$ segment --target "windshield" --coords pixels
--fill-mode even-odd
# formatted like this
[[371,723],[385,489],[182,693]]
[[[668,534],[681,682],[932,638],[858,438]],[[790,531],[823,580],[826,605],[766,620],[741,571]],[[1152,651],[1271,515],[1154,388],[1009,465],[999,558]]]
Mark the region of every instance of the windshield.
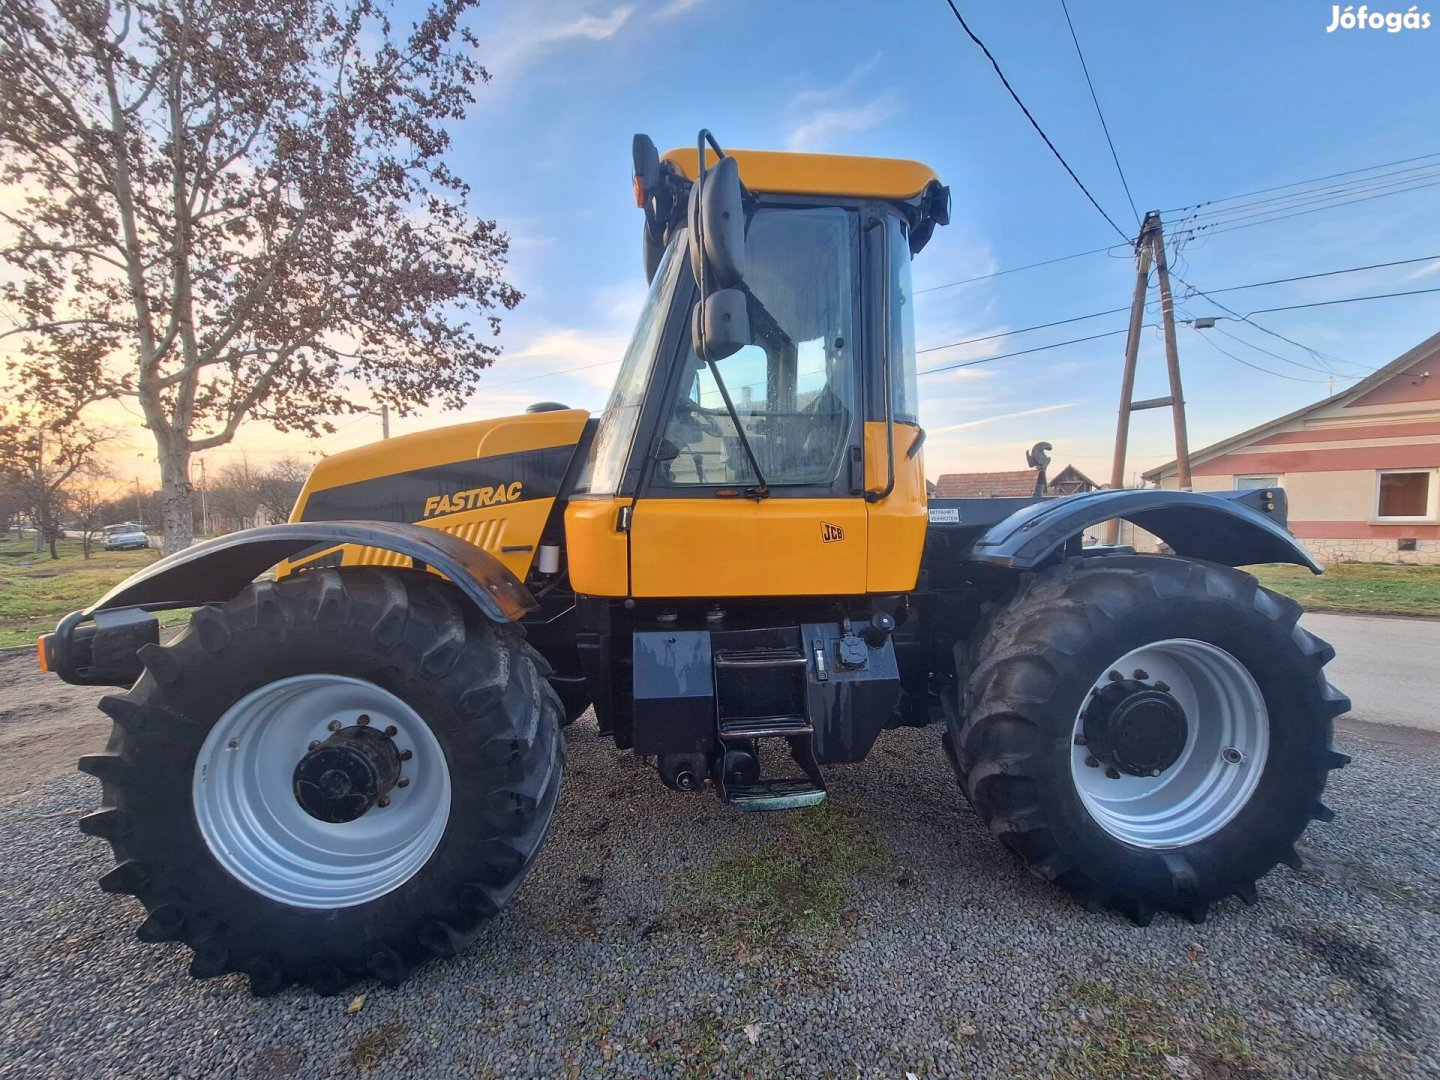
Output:
[[685,259],[685,230],[678,230],[668,247],[657,270],[609,400],[600,418],[585,476],[580,477],[578,489],[595,494],[612,494],[618,491],[626,461],[629,457],[644,395],[651,378],[666,319]]
[[[853,226],[849,213],[837,208],[759,210],[747,234],[749,310],[753,341],[716,365],[766,481],[771,485],[829,484],[836,476],[850,440],[856,404]],[[710,368],[697,357],[692,345],[660,448],[659,483],[676,486],[749,484],[757,480]]]

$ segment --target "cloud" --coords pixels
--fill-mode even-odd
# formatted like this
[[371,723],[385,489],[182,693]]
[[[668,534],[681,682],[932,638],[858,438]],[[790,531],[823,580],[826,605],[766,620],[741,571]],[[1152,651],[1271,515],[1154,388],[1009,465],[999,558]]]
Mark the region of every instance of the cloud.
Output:
[[671,0],[655,12],[655,17],[661,19],[670,18],[681,14],[699,5],[704,0]]
[[496,44],[481,60],[491,73],[511,80],[527,66],[551,51],[572,42],[601,42],[615,37],[629,22],[636,9],[635,4],[621,4],[601,14],[580,11],[569,17],[555,17],[553,7],[547,16],[537,15],[536,10],[525,4],[512,18],[504,21],[490,39]]
[[812,87],[796,92],[784,108],[789,121],[785,142],[790,151],[830,150],[850,137],[872,129],[886,122],[899,112],[901,102],[895,93],[887,91],[863,100],[857,100],[860,85],[881,60],[878,54],[857,67],[841,81],[828,87]]
[[1431,275],[1440,272],[1440,260],[1427,264],[1410,273],[1405,279],[1407,282],[1417,280]]
[[1072,408],[1080,403],[1074,402],[1050,405],[1026,410],[999,413],[979,419],[932,429],[928,433],[931,437],[951,432],[979,427],[1019,418],[1056,412]]

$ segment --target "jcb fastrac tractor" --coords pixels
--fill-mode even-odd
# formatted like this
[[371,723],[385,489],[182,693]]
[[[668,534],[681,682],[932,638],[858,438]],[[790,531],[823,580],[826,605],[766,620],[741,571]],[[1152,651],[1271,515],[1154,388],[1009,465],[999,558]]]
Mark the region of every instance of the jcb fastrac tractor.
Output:
[[[661,782],[680,793],[709,787],[739,810],[787,810],[825,799],[827,766],[861,761],[886,728],[944,720],[943,747],[974,810],[1027,867],[1092,908],[1115,908],[1142,924],[1162,910],[1198,920],[1221,898],[1256,899],[1256,881],[1278,862],[1297,864],[1294,843],[1312,819],[1331,817],[1320,799],[1330,770],[1348,761],[1332,747],[1333,718],[1349,707],[1322,672],[1333,651],[1299,625],[1300,607],[1234,567],[1274,561],[1320,569],[1287,532],[1283,491],[1106,490],[1057,499],[928,499],[917,400],[910,262],[949,215],[949,190],[916,161],[739,151],[728,154],[704,131],[695,146],[659,156],[648,137],[635,138],[635,194],[644,211],[643,254],[651,288],[607,406],[598,417],[546,401],[520,415],[409,435],[326,458],[311,474],[289,523],[223,536],[152,564],[41,640],[43,664],[68,682],[130,687],[100,703],[115,725],[107,748],[79,765],[103,782],[103,803],[80,827],[111,842],[117,862],[99,884],[143,902],[142,940],[185,942],[197,977],[243,971],[257,994],[299,982],[329,993],[367,975],[394,984],[431,957],[455,954],[514,896],[549,829],[561,781],[565,725],[592,707],[600,733],[654,764]],[[1118,517],[1157,535],[1173,555],[1082,544],[1085,529]],[[156,611],[195,606],[188,629],[160,645]]]

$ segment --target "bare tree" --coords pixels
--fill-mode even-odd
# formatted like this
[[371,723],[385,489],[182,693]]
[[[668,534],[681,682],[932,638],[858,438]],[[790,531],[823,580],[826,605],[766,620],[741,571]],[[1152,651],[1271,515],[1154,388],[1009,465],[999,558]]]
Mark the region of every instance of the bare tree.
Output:
[[498,353],[499,309],[514,307],[521,295],[501,278],[508,241],[493,222],[471,216],[467,185],[445,165],[450,126],[464,117],[474,86],[490,78],[474,57],[475,38],[458,23],[476,0],[432,0],[403,34],[395,29],[387,0],[7,0],[0,8],[0,179],[25,193],[22,210],[0,214],[8,236],[0,252],[21,274],[0,295],[21,316],[21,376],[35,399],[61,391],[135,400],[155,440],[164,494],[164,548],[171,553],[193,538],[190,455],[228,443],[247,418],[314,435],[335,430],[331,418],[382,403],[402,414],[434,401],[458,409]]
[[207,482],[207,498],[212,531],[217,534],[247,527],[251,524],[259,507],[259,501],[256,492],[256,480],[247,460],[243,459],[227,463],[214,470]]
[[92,557],[94,538],[109,521],[108,515],[111,504],[104,492],[113,485],[113,473],[101,463],[93,462],[76,473],[66,493],[68,520],[81,534],[83,558],[87,560]]
[[282,522],[288,519],[310,470],[308,465],[294,457],[284,457],[255,475],[255,493],[258,505],[273,522]]
[[35,550],[39,552],[48,544],[52,560],[59,558],[57,546],[68,489],[73,479],[84,470],[96,467],[96,452],[111,434],[76,420],[72,411],[41,402],[24,406],[0,406],[0,475],[7,477],[36,532]]

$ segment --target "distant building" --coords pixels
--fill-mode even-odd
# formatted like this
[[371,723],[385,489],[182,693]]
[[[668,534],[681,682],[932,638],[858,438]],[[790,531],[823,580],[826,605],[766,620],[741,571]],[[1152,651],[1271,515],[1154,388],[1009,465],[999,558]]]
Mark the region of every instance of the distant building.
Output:
[[[1192,453],[1193,488],[1198,491],[1281,486],[1288,493],[1290,529],[1319,560],[1440,564],[1440,334],[1436,334],[1346,391]],[[1145,473],[1145,479],[1170,489],[1177,485],[1174,461]]]
[[1072,465],[1068,465],[1049,480],[1048,489],[1052,495],[1068,495],[1097,490],[1100,486]]
[[[1008,498],[1033,496],[1036,483],[1036,472],[1032,469],[997,472],[941,474],[931,494],[941,498]],[[1099,486],[1072,466],[1066,466],[1050,480],[1046,490],[1048,495],[1064,495],[1093,490]]]

